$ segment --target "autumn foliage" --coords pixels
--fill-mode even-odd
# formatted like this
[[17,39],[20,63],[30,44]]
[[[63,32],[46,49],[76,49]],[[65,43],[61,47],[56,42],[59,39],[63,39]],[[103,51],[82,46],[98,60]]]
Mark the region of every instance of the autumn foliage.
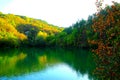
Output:
[[120,4],[119,4],[115,2],[112,3],[115,3],[111,6],[108,6],[104,9],[101,10],[97,13],[96,14],[95,18],[93,19],[93,23],[94,23],[92,27],[95,33],[97,33],[98,39],[94,40],[91,40],[92,45],[93,44],[96,44],[97,46],[97,48],[92,51],[95,52],[98,56],[99,58],[96,59],[96,61],[98,65],[96,69],[95,74],[97,74],[101,80],[120,80]]
[[[32,46],[41,46],[41,44],[43,45],[41,41],[41,40],[45,42],[45,43],[49,43],[46,40],[47,36],[48,37],[52,35],[54,36],[63,30],[61,29],[63,28],[60,28],[56,26],[49,24],[46,22],[42,20],[35,19],[24,16],[22,16],[11,14],[4,14],[0,12],[0,47],[12,47],[27,46],[25,45]],[[43,36],[39,36],[39,33],[43,34],[41,35]],[[44,38],[45,36],[46,38]]]

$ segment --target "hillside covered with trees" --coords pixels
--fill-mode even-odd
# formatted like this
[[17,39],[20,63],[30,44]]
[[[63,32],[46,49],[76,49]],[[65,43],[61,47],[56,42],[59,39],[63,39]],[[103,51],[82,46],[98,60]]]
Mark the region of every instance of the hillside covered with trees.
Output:
[[25,45],[34,46],[54,46],[69,47],[88,48],[92,47],[93,48],[98,48],[100,43],[103,43],[110,46],[114,44],[116,46],[118,46],[120,37],[119,35],[120,30],[119,25],[120,17],[119,19],[120,11],[119,13],[120,8],[120,4],[113,2],[115,3],[111,6],[108,6],[100,11],[99,13],[96,13],[88,17],[87,21],[83,19],[76,22],[76,23],[69,27],[65,28],[60,27],[49,24],[47,22],[40,20],[31,18],[24,16],[15,15],[11,14],[6,14],[0,13],[0,46],[16,47]]
[[64,29],[62,28],[58,28],[60,27],[49,24],[46,22],[42,20],[35,19],[24,16],[15,15],[11,14],[6,14],[0,13],[0,46],[5,47],[15,47],[28,45],[29,46],[44,46],[47,44],[45,43],[50,41],[47,41],[47,38],[47,37],[54,36],[59,33]]

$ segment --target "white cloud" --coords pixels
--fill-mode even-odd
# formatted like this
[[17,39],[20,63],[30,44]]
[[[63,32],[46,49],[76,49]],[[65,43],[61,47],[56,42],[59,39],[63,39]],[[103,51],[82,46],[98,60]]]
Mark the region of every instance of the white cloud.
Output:
[[96,10],[95,3],[96,0],[13,0],[12,2],[3,9],[3,12],[7,13],[11,13],[15,14],[24,15],[31,17],[37,18],[45,20],[49,23],[60,26],[69,26],[73,23],[75,23],[78,19],[82,19],[83,18],[87,19],[88,15],[89,15],[93,14]]

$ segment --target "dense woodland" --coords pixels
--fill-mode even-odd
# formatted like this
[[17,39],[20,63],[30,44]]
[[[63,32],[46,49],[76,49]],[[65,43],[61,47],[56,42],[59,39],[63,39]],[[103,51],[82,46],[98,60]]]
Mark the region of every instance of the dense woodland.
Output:
[[6,14],[0,13],[0,47],[23,47],[21,46],[47,47],[53,46],[66,47],[85,48],[90,49],[95,53],[97,54],[99,58],[96,58],[96,63],[98,63],[98,67],[96,69],[94,73],[101,76],[98,76],[103,80],[108,79],[109,76],[109,80],[120,80],[120,4],[115,2],[112,3],[115,3],[111,6],[107,6],[106,8],[102,9],[98,12],[90,16],[89,16],[87,20],[82,19],[82,20],[76,22],[76,23],[69,27],[65,28],[60,27],[49,24],[47,22],[40,20],[31,18],[24,16],[15,15],[11,14]]
[[10,14],[6,14],[0,13],[0,46],[5,47],[12,47],[27,46],[25,45],[32,46],[43,46],[47,45],[48,41],[49,43],[49,38],[47,37],[51,37],[56,35],[62,31],[64,29],[62,28],[58,28],[60,27],[49,24],[46,22],[42,20],[35,19],[26,17],[27,16],[22,16]]

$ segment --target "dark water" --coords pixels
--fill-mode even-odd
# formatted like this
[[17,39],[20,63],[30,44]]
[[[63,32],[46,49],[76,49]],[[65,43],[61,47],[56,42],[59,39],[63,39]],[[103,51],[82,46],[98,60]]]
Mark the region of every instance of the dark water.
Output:
[[95,68],[95,65],[93,60],[92,53],[86,50],[72,49],[65,49],[57,48],[59,49],[51,48],[42,49],[38,48],[30,48],[28,49],[11,49],[13,50],[8,49],[0,50],[0,80],[96,80],[93,74],[92,74]]

